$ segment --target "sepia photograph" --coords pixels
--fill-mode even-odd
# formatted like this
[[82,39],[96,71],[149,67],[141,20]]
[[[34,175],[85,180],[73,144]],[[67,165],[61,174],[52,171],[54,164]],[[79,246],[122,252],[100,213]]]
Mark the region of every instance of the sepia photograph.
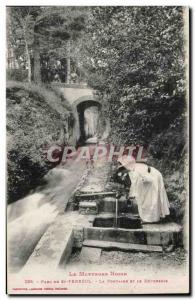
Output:
[[155,295],[190,294],[190,145],[190,137],[189,54],[189,8],[181,6],[6,6],[6,182],[6,220],[7,294],[12,295]]

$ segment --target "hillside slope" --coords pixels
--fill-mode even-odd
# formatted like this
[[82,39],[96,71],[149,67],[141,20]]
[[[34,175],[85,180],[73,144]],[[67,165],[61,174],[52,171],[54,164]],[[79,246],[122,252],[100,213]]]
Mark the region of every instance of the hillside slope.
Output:
[[8,184],[8,201],[9,203],[14,201],[25,195],[31,188],[35,186],[46,173],[54,165],[49,165],[45,158],[44,147],[57,141],[62,144],[65,142],[65,127],[67,119],[71,112],[66,101],[59,96],[55,91],[47,89],[41,86],[34,85],[15,82],[8,82],[7,85],[6,95],[7,101],[7,144],[8,162],[7,166]]

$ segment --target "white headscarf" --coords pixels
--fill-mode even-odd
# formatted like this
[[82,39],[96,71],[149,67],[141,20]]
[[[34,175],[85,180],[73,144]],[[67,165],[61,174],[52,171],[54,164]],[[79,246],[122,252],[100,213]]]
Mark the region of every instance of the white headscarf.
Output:
[[123,167],[124,166],[127,170],[130,170],[128,171],[134,170],[136,162],[134,157],[132,156],[124,155],[121,157],[119,157],[117,161],[121,163]]

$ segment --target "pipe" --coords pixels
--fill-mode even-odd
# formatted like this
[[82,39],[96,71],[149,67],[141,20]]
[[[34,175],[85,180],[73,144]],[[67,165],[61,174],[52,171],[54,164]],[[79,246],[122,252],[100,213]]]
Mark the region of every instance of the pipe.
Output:
[[118,225],[118,199],[116,196],[116,201],[115,214],[115,227],[119,226]]

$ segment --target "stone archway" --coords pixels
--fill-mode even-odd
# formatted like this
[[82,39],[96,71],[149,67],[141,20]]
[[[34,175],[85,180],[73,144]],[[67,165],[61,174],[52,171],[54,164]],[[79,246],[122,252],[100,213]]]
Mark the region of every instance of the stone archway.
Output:
[[75,108],[81,103],[86,101],[90,101],[95,103],[99,103],[100,106],[101,104],[101,102],[97,99],[95,99],[93,95],[84,95],[86,96],[82,96],[78,98],[72,103],[73,107],[74,108]]
[[95,105],[95,106],[99,105],[100,109],[101,122],[99,123],[101,124],[100,129],[100,137],[102,140],[106,140],[106,139],[109,134],[110,130],[109,119],[105,118],[102,107],[102,104],[95,94],[95,91],[89,87],[85,85],[67,85],[62,84],[58,85],[59,90],[61,91],[71,107],[73,116],[73,120],[72,117],[68,122],[68,127],[66,131],[67,133],[67,140],[69,144],[74,146],[77,145],[81,135],[80,128],[79,120],[79,116],[77,107],[82,103],[84,102],[88,102],[92,105],[91,106]]
[[77,144],[81,144],[81,145],[86,143],[88,139],[97,140],[99,131],[100,119],[101,109],[101,105],[97,102],[88,100],[86,101],[80,102],[77,106],[77,111],[79,124],[79,128],[80,136]]
[[[86,96],[83,96],[78,98],[73,104],[73,112],[75,119],[74,131],[74,135],[76,138],[76,145],[80,145],[84,144],[87,138],[92,137],[92,132],[95,134],[98,128],[98,121],[97,118],[98,118],[97,114],[100,114],[101,109],[101,105],[100,101],[95,99],[90,95]],[[87,114],[91,119],[92,124],[87,126],[86,122],[86,118]],[[86,131],[88,126],[88,134]],[[90,120],[89,118],[88,123]],[[93,124],[97,123],[96,125]]]

